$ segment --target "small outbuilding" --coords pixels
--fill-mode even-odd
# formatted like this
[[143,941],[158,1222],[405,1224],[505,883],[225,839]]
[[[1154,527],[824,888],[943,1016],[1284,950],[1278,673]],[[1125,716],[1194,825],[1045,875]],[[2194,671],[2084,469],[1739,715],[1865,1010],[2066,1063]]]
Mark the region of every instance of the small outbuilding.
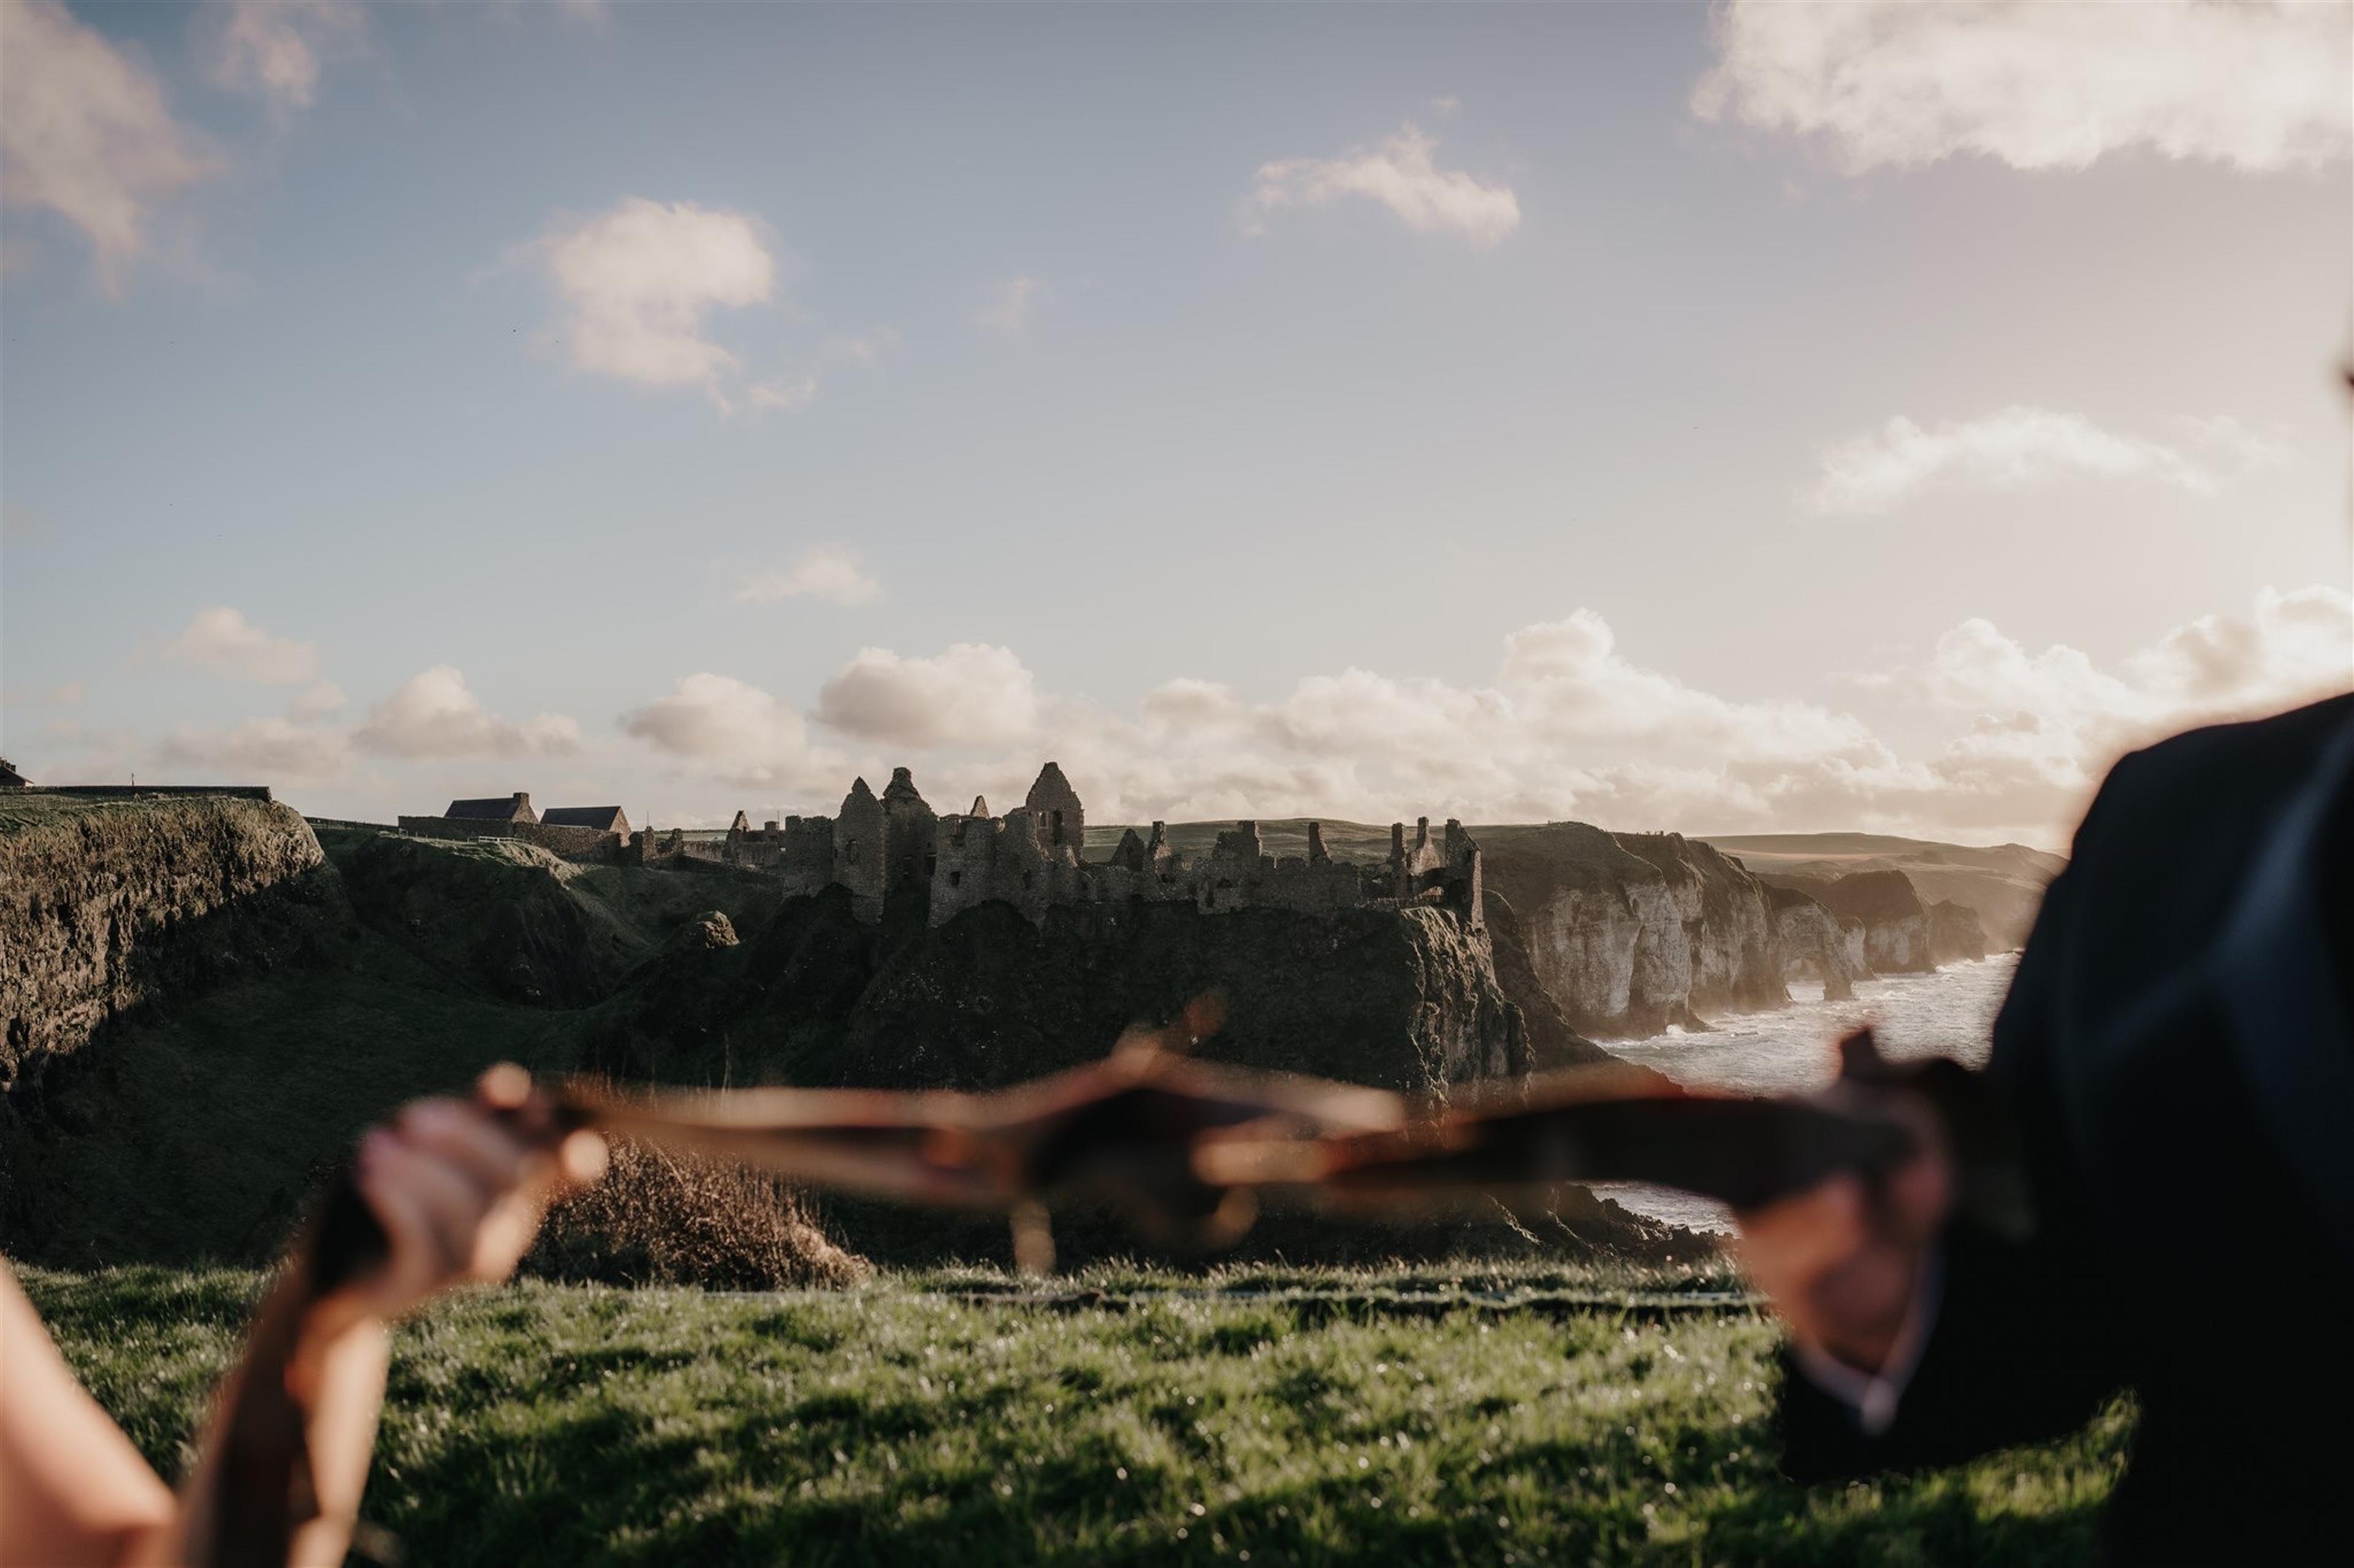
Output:
[[538,821],[526,792],[517,791],[510,797],[452,800],[444,815],[448,819],[463,821],[532,823]]
[[28,780],[4,758],[0,758],[0,788],[16,789],[28,787]]
[[543,825],[589,828],[625,839],[631,835],[631,825],[620,806],[596,806],[570,808],[551,808],[537,819]]

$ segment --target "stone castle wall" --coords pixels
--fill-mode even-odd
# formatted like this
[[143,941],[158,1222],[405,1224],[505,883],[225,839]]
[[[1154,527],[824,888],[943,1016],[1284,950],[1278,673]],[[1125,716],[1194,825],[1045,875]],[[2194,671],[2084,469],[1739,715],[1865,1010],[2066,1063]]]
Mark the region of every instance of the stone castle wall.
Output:
[[725,834],[642,829],[625,839],[598,829],[433,817],[399,817],[399,832],[441,839],[516,838],[566,855],[687,869],[735,868],[775,875],[787,896],[812,895],[837,884],[849,891],[855,917],[872,924],[900,900],[924,903],[934,927],[985,902],[1005,902],[1036,924],[1057,906],[1187,903],[1204,914],[1265,907],[1307,913],[1426,907],[1452,910],[1470,927],[1484,924],[1481,859],[1478,844],[1452,820],[1436,838],[1426,817],[1412,832],[1394,823],[1390,855],[1377,863],[1341,862],[1326,852],[1320,824],[1310,823],[1307,855],[1277,857],[1266,852],[1256,823],[1246,820],[1219,833],[1210,852],[1190,861],[1174,852],[1160,821],[1147,838],[1130,828],[1105,863],[1085,859],[1085,806],[1059,768],[1049,761],[1020,806],[998,817],[978,798],[967,812],[940,814],[924,800],[907,768],[898,768],[879,797],[862,779],[854,780],[835,816],[792,816],[755,825],[740,811]]
[[1155,822],[1149,839],[1129,829],[1107,863],[1084,858],[1085,807],[1057,766],[1049,762],[1020,807],[997,817],[978,799],[967,812],[938,814],[924,801],[907,768],[898,768],[879,798],[859,779],[835,818],[793,817],[753,830],[740,812],[725,842],[653,844],[649,860],[677,852],[778,873],[789,895],[810,895],[834,884],[848,887],[857,917],[872,922],[898,899],[924,898],[933,926],[984,903],[1002,901],[1037,923],[1055,906],[1182,902],[1208,914],[1256,907],[1316,912],[1426,906],[1454,910],[1474,927],[1483,923],[1479,851],[1459,824],[1450,821],[1436,840],[1424,818],[1409,840],[1403,823],[1394,827],[1392,854],[1384,863],[1346,863],[1331,858],[1312,824],[1308,855],[1278,858],[1265,853],[1254,821],[1221,832],[1211,853],[1189,862],[1169,847],[1163,824]]

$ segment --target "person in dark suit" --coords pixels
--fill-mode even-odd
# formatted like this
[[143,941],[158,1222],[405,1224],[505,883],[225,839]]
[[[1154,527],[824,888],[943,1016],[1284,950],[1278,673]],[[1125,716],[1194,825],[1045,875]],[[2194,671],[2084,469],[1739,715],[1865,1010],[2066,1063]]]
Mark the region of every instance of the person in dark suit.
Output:
[[2342,1561],[2354,1521],[2354,694],[2255,722],[2197,729],[2127,757],[2111,771],[2077,832],[2071,865],[2052,883],[1993,1033],[1990,1085],[2016,1119],[2038,1221],[2031,1237],[2005,1240],[1953,1215],[1954,1171],[1933,1112],[1917,1100],[1895,1105],[1923,1130],[1924,1153],[1875,1192],[1844,1178],[1742,1217],[1744,1259],[1791,1325],[1780,1415],[1786,1473],[1806,1481],[1944,1464],[2074,1429],[2122,1389],[2138,1396],[2140,1422],[2103,1530],[2113,1561],[2219,1563]]

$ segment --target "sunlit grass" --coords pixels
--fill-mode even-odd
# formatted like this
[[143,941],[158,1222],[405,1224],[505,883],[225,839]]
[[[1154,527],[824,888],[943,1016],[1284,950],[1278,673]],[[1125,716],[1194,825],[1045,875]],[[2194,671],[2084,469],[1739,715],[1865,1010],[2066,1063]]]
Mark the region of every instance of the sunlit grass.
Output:
[[[855,1290],[750,1296],[527,1285],[456,1298],[401,1331],[368,1513],[404,1540],[409,1561],[439,1564],[557,1563],[1199,1562],[2065,1563],[2090,1556],[2093,1517],[2120,1463],[2130,1415],[2118,1406],[2076,1437],[1949,1471],[1852,1488],[1792,1489],[1772,1468],[1773,1325],[1733,1294],[1730,1279],[1528,1268],[1381,1273],[1235,1269],[1202,1277],[1108,1268],[1042,1286],[977,1269],[893,1276]],[[69,1357],[151,1458],[175,1471],[205,1390],[228,1362],[254,1275],[139,1269],[27,1278]]]

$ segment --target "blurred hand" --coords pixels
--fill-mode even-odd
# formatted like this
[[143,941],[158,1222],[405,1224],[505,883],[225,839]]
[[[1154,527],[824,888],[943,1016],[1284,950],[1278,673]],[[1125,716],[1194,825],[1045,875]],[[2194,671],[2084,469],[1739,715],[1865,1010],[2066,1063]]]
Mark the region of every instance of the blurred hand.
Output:
[[1919,1141],[1918,1152],[1874,1190],[1859,1176],[1840,1175],[1798,1194],[1738,1214],[1736,1255],[1754,1283],[1767,1294],[1797,1339],[1862,1372],[1884,1370],[1897,1344],[1917,1289],[1924,1258],[1950,1210],[1955,1181],[1949,1145],[1941,1118],[1925,1099],[1910,1092],[1839,1084],[1821,1097],[1826,1104],[1898,1117],[1913,1128]]
[[503,1065],[485,1073],[472,1099],[436,1098],[411,1102],[387,1126],[371,1129],[359,1142],[354,1171],[357,1189],[386,1233],[387,1262],[350,1287],[351,1308],[386,1319],[399,1316],[444,1288],[464,1282],[495,1282],[508,1277],[529,1247],[548,1202],[562,1192],[596,1181],[606,1169],[607,1149],[593,1132],[577,1131],[557,1139],[547,1107],[520,1068]]

